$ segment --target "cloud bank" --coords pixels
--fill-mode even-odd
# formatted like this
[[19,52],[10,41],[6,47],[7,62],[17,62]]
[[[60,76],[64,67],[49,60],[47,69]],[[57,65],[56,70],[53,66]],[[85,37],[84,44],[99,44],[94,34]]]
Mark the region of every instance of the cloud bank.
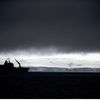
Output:
[[91,68],[91,67],[95,68],[99,68],[100,66],[100,52],[93,52],[89,53],[81,52],[66,53],[58,52],[57,50],[53,50],[53,48],[51,49],[46,49],[36,50],[38,49],[22,50],[14,51],[12,52],[0,53],[0,63],[3,64],[5,59],[10,58],[11,60],[15,65],[16,66],[18,66],[14,59],[15,59],[19,60],[22,65],[22,66],[31,67],[53,67],[68,68],[75,68],[73,67],[78,68],[87,67]]

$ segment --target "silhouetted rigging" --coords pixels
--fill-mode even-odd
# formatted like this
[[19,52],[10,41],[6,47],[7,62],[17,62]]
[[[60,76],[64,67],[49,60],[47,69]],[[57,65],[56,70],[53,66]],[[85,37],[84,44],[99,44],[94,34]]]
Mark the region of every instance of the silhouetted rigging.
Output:
[[16,63],[17,62],[19,66],[18,68],[13,66],[15,65],[9,61],[11,60],[9,58],[7,61],[6,59],[3,65],[0,65],[0,72],[28,72],[28,69],[30,68],[22,67],[21,66],[21,65],[19,61],[15,59]]

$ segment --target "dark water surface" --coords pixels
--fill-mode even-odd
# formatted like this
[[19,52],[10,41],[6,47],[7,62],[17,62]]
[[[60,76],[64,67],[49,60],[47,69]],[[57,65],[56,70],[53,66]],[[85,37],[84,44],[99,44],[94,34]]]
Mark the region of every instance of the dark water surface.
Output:
[[74,73],[68,72],[70,73],[66,72],[30,72],[26,73],[0,73],[0,98],[39,98],[43,99],[46,98],[59,98],[57,99],[64,98],[96,98],[100,98],[100,73],[82,73],[72,72]]

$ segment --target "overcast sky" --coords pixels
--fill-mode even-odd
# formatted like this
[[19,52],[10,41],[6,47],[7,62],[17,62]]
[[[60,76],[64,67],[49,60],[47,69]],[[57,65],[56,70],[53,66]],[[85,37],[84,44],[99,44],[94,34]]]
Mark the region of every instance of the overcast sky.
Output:
[[0,0],[0,51],[7,50],[25,49],[32,48],[38,48],[36,47],[45,48],[52,47],[59,48],[63,51],[69,51],[67,50],[74,51],[89,51],[87,52],[96,51],[100,51],[100,0]]

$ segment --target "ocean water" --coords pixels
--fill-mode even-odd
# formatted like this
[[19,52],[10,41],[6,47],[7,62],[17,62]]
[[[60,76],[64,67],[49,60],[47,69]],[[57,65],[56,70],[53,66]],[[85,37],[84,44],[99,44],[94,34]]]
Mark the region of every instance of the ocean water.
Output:
[[64,68],[50,67],[30,67],[29,72],[100,72],[100,68],[91,68],[87,67],[79,68]]

